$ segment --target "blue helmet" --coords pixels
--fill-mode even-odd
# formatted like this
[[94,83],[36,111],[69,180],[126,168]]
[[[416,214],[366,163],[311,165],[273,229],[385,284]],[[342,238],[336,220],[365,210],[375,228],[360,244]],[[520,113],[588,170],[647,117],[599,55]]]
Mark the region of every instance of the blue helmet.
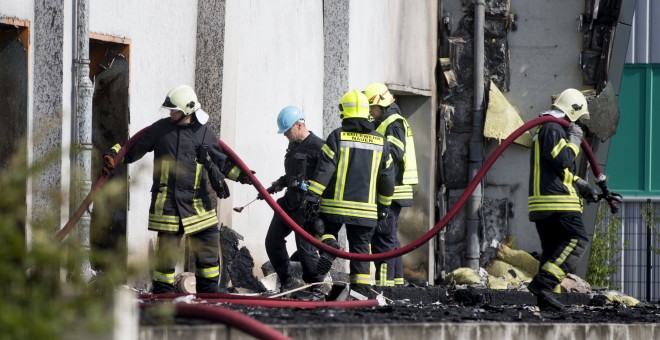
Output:
[[297,121],[305,119],[305,113],[298,108],[294,106],[287,106],[281,110],[277,118],[277,122],[279,129],[278,133],[282,134],[289,130]]

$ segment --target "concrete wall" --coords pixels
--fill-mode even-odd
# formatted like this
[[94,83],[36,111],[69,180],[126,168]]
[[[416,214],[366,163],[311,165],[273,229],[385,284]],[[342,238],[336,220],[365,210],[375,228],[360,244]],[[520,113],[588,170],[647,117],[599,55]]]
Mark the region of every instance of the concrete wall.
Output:
[[[584,2],[568,0],[551,2],[536,0],[532,1],[511,1],[511,12],[518,14],[517,31],[509,32],[508,37],[510,52],[510,91],[503,94],[518,111],[524,122],[537,117],[539,112],[549,109],[551,102],[550,96],[570,87],[584,89],[579,64],[579,54],[582,48],[582,35],[577,29],[579,15],[584,11]],[[508,198],[513,204],[513,217],[509,220],[511,236],[515,237],[515,247],[529,251],[540,251],[540,243],[533,224],[527,218],[527,195],[529,172],[529,149],[514,144],[502,156],[489,171],[485,185],[485,198]],[[452,31],[456,29],[462,14],[460,0],[444,0],[444,9],[452,16]],[[488,156],[498,144],[496,141],[487,141],[485,156]],[[549,15],[561,9],[562,15]]]
[[[265,187],[285,173],[283,161],[288,142],[284,136],[277,134],[276,116],[284,106],[293,105],[301,107],[307,113],[307,126],[318,135],[322,135],[323,109],[323,5],[321,1],[292,0],[227,0],[226,4],[225,45],[221,138],[252,168]],[[231,196],[221,202],[221,221],[229,225],[246,238],[242,244],[247,246],[255,261],[255,273],[260,273],[260,265],[268,260],[264,249],[264,238],[273,213],[266,203],[259,201],[253,203],[240,214],[232,211],[233,207],[242,206],[255,198],[258,192],[252,187],[234,183],[231,189]],[[296,248],[291,235],[288,243],[290,254]]]

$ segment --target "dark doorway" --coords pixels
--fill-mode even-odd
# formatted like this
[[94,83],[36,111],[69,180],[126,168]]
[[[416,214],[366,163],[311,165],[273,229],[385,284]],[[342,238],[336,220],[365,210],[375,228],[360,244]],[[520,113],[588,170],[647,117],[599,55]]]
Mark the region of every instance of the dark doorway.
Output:
[[[27,145],[28,67],[29,30],[26,22],[15,22],[14,20],[0,19],[0,106],[2,114],[3,126],[0,130],[0,167],[0,173],[27,174]],[[19,176],[16,181],[12,181],[12,188],[4,188],[3,195],[8,195],[12,197],[4,197],[14,202],[12,214],[21,233],[25,238],[25,225],[27,213],[26,208],[26,182],[27,176]]]
[[[101,171],[103,153],[117,143],[123,144],[128,138],[129,114],[129,45],[113,41],[113,37],[102,37],[108,40],[90,39],[90,77],[94,84],[94,89],[92,106],[93,122],[92,141],[94,148],[92,169],[95,178]],[[125,270],[127,263],[127,214],[129,197],[128,192],[128,174],[127,167],[118,167],[113,177],[106,185],[106,194],[94,204],[90,231],[92,253],[91,264],[95,270],[108,270],[110,265],[115,270]]]

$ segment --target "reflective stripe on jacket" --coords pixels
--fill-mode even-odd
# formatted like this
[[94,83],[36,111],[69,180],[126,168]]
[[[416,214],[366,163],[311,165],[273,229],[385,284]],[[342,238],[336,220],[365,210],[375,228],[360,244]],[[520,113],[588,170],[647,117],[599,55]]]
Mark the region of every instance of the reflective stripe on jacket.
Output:
[[364,133],[344,131],[340,127],[331,133],[322,148],[322,152],[313,178],[310,182],[309,190],[322,196],[320,211],[328,220],[338,223],[346,223],[364,226],[377,226],[377,205],[389,206],[394,189],[394,183],[392,169],[389,162],[389,145],[382,136],[374,131]]
[[418,184],[418,178],[416,158],[412,129],[405,118],[401,116],[399,107],[395,104],[391,104],[386,110],[376,131],[385,136],[390,145],[390,154],[392,158],[395,176],[395,188],[393,197],[393,201],[402,206],[412,206],[413,192],[413,185]]
[[153,183],[151,190],[152,195],[149,213],[149,230],[176,233],[179,228],[179,222],[183,225],[185,234],[191,234],[218,224],[216,209],[206,185],[207,172],[196,160],[197,150],[203,143],[208,146],[209,157],[227,177],[236,181],[241,171],[229,161],[218,145],[216,133],[206,125],[199,124],[194,118],[189,125],[182,126],[172,123],[168,117],[154,123],[126,155],[123,162],[131,163],[140,159],[148,152],[154,151]]
[[544,218],[555,212],[561,211],[582,212],[582,203],[573,184],[579,178],[574,175],[576,166],[575,160],[579,152],[579,146],[568,142],[566,132],[560,124],[553,122],[544,124],[536,129],[536,135],[534,136],[530,161],[529,200],[529,218],[533,221]]

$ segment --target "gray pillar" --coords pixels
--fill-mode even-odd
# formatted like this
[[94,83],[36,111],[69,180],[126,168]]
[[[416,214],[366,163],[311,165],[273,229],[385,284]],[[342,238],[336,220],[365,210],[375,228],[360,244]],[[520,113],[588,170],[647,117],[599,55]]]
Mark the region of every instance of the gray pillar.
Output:
[[[73,176],[74,198],[73,209],[77,209],[91,189],[92,175],[91,155],[92,151],[92,107],[93,85],[89,77],[90,70],[89,65],[89,0],[76,0],[76,11],[75,15],[76,35],[75,47],[77,55],[74,61],[75,69],[75,115],[73,115],[74,123],[72,127],[72,136],[73,158],[74,162],[71,167]],[[85,251],[84,255],[88,255],[90,248],[90,234],[91,216],[88,208],[78,222],[76,228],[81,247]],[[88,257],[82,259],[82,273],[87,279],[91,278],[91,269]]]
[[327,137],[332,131],[341,125],[341,121],[338,108],[339,102],[343,94],[349,90],[348,86],[349,40],[349,0],[325,0],[323,9],[324,49],[324,82],[323,105],[323,137]]
[[33,123],[31,128],[33,132],[32,164],[44,167],[32,176],[31,207],[31,220],[33,229],[40,228],[52,236],[57,232],[60,219],[61,160],[58,156],[62,146],[63,71],[64,0],[39,0],[34,2],[34,37],[33,46],[34,50],[33,89]]

